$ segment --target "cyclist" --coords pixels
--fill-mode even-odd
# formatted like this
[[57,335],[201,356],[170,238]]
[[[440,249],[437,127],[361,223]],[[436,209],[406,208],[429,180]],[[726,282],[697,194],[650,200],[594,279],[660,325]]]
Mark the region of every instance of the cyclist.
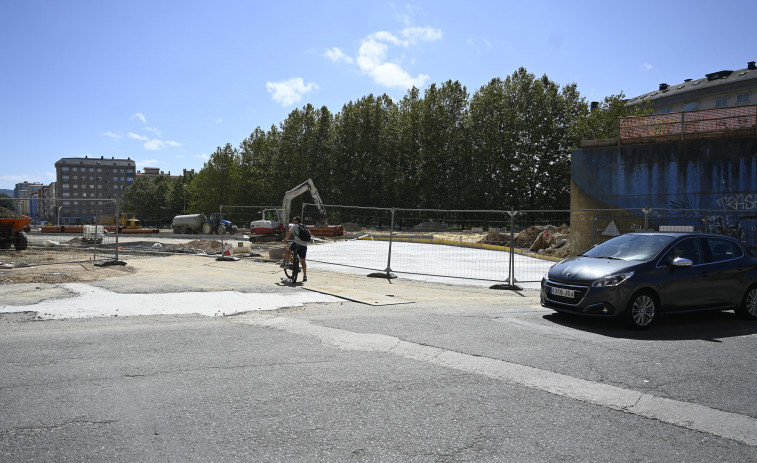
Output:
[[293,237],[293,242],[285,251],[284,261],[282,267],[290,262],[292,250],[298,253],[303,274],[303,282],[307,282],[307,266],[305,258],[306,258],[308,241],[300,239],[298,232],[301,220],[299,216],[295,216],[286,236],[283,241],[286,242]]

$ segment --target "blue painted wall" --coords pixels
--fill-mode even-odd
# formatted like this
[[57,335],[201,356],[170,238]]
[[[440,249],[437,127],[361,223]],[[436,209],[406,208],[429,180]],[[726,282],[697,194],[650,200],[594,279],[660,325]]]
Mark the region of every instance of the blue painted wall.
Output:
[[[681,214],[695,210],[722,211],[722,214],[710,214],[712,220],[738,227],[750,235],[757,230],[757,136],[688,140],[680,142],[585,148],[572,152],[572,176],[575,183],[585,194],[612,207],[626,209],[649,208],[670,209],[669,214]],[[741,236],[746,241],[753,241],[753,237]]]

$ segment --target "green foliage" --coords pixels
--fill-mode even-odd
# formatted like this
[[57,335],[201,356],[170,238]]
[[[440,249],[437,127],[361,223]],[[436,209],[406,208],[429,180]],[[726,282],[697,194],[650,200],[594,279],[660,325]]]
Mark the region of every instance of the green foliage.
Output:
[[[648,107],[627,107],[622,93],[608,97],[592,113],[574,83],[561,87],[544,75],[539,78],[522,67],[504,79],[494,78],[471,95],[458,81],[433,84],[424,91],[412,87],[398,103],[385,95],[370,95],[346,104],[334,115],[325,107],[318,109],[309,104],[292,111],[284,121],[266,131],[258,127],[235,148],[228,144],[217,149],[195,177],[165,185],[154,183],[143,193],[130,190],[149,186],[139,180],[126,192],[129,203],[157,217],[179,213],[216,212],[221,205],[256,206],[279,205],[285,192],[311,177],[326,204],[411,208],[478,209],[560,209],[569,207],[570,179],[570,153],[586,138],[617,137],[618,117],[649,113]],[[163,209],[153,206],[163,193]],[[295,201],[311,201],[307,194]]]
[[627,105],[625,99],[625,94],[622,92],[618,94],[606,97],[588,116],[583,123],[578,126],[583,139],[605,139],[618,137],[619,131],[619,119],[623,117],[649,115],[653,113],[652,104],[648,101],[631,106]]

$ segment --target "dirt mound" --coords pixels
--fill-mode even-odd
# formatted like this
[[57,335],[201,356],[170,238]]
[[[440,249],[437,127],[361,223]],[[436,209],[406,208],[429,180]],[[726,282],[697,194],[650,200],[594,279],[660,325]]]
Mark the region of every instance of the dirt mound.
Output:
[[484,238],[479,241],[479,243],[491,245],[504,246],[509,246],[510,242],[510,238],[509,235],[505,235],[501,233],[495,232],[489,232]]
[[22,217],[18,214],[17,214],[9,209],[0,206],[0,218],[15,218]]
[[191,249],[200,250],[209,253],[221,252],[223,247],[222,243],[217,240],[194,240],[187,243],[177,244],[165,245],[165,247],[173,249]]

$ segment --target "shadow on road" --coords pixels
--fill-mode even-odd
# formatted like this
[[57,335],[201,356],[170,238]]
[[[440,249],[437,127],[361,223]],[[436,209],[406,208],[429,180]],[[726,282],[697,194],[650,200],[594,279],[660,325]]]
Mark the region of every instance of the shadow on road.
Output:
[[661,318],[648,330],[638,331],[624,327],[618,320],[589,318],[569,314],[555,313],[544,315],[543,319],[555,324],[574,329],[615,338],[656,341],[699,340],[718,342],[725,338],[757,334],[757,321],[750,321],[739,318],[731,311],[711,311],[669,315]]

